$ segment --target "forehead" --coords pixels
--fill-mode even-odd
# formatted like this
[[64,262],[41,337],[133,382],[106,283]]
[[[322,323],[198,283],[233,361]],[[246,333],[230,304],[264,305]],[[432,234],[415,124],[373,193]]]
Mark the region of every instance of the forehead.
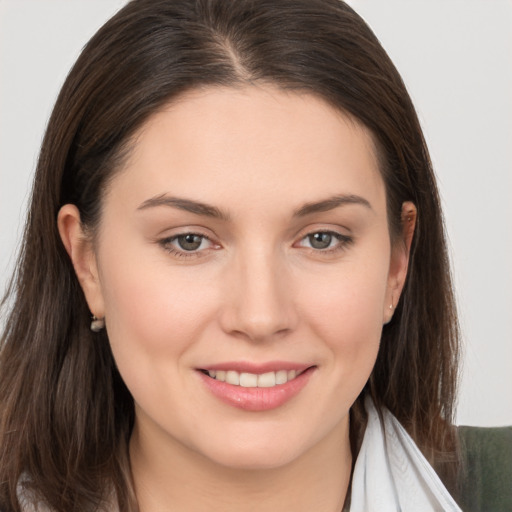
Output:
[[186,93],[170,103],[146,122],[136,135],[133,149],[124,168],[113,181],[112,190],[121,190],[127,199],[140,200],[160,194],[184,194],[195,199],[224,204],[236,203],[245,204],[256,201],[263,207],[297,203],[337,194],[355,194],[367,196],[372,203],[385,202],[384,190],[371,133],[359,123],[314,95],[283,91],[277,88],[251,86],[243,88],[207,88]]

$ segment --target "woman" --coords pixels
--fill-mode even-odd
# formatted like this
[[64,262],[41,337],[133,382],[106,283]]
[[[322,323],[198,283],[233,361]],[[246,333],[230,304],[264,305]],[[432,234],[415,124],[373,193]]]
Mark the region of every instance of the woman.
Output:
[[[437,189],[416,114],[399,75],[367,25],[347,6],[337,0],[296,1],[134,0],[113,17],[89,42],[64,84],[48,126],[40,156],[22,254],[14,287],[14,305],[7,321],[0,362],[0,506],[6,510],[29,510],[37,504],[50,510],[319,510],[459,510],[428,462],[451,490],[456,488],[457,445],[452,425],[457,369],[458,333]],[[406,474],[397,474],[405,460]]]

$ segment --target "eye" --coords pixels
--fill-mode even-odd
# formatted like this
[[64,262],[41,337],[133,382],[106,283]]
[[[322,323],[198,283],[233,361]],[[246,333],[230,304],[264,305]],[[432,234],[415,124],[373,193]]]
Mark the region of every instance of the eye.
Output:
[[330,247],[333,240],[337,241],[336,240],[331,233],[325,232],[320,232],[311,234],[306,237],[311,247],[315,249],[326,249]]
[[205,251],[216,247],[210,239],[204,235],[196,233],[184,233],[172,236],[159,241],[159,244],[168,252],[178,257],[187,257],[198,256]]
[[176,236],[172,242],[175,242],[179,248],[185,251],[196,251],[202,248],[203,245],[207,245],[208,239],[201,235],[190,233],[182,235]]
[[316,251],[330,252],[343,249],[345,246],[353,241],[351,237],[332,231],[320,231],[316,232],[310,233],[301,239],[298,246],[313,249]]

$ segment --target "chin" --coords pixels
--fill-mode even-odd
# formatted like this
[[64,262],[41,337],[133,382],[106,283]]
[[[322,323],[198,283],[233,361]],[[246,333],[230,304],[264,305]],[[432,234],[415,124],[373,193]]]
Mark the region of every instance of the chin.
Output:
[[287,429],[282,425],[275,425],[270,429],[266,428],[264,433],[261,428],[249,429],[244,432],[238,432],[238,436],[234,435],[232,430],[224,436],[213,436],[209,438],[208,445],[196,446],[196,450],[216,465],[240,471],[248,471],[269,470],[282,468],[307,456],[308,452],[318,444],[319,440],[310,432]]
[[226,450],[221,453],[212,454],[210,458],[215,464],[230,469],[238,471],[258,471],[278,469],[286,466],[296,460],[300,456],[293,450],[286,450],[269,447],[265,449],[259,448],[252,449],[248,448],[236,450]]

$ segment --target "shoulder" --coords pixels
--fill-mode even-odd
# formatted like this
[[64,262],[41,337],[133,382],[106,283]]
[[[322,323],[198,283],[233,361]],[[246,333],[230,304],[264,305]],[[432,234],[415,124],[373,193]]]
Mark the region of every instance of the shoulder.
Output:
[[512,426],[491,428],[462,426],[458,428],[462,459],[460,490],[460,503],[464,511],[471,512],[503,511],[512,510]]

